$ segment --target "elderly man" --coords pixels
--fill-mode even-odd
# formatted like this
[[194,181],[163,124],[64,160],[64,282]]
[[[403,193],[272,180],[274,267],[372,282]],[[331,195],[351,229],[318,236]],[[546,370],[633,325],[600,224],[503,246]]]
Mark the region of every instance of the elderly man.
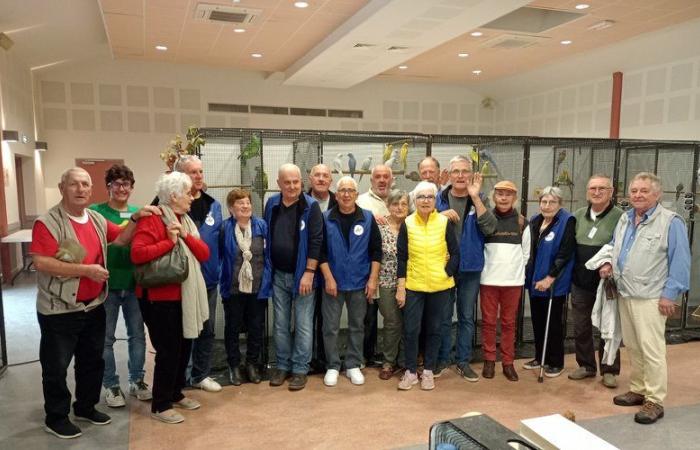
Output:
[[[392,169],[385,165],[377,165],[372,168],[370,181],[371,185],[370,189],[357,197],[357,205],[365,210],[371,211],[378,223],[386,223],[386,218],[389,214],[388,206],[386,204],[386,200],[389,195],[393,181],[393,176]],[[373,299],[368,306],[364,326],[365,332],[363,349],[364,359],[369,363],[373,363],[376,351],[377,333],[378,301],[379,296],[377,291]]]
[[[104,304],[106,316],[106,331],[103,358],[105,362],[103,385],[106,390],[105,401],[110,408],[122,407],[126,405],[125,396],[121,389],[119,376],[117,372],[113,347],[116,340],[115,335],[120,309],[122,310],[128,338],[128,351],[129,393],[140,400],[152,400],[152,394],[144,380],[145,373],[144,368],[146,348],[143,318],[136,295],[133,272],[134,268],[130,258],[130,248],[110,244],[108,249],[107,268],[110,273],[109,292]],[[109,221],[122,227],[126,227],[132,214],[138,211],[137,207],[127,204],[135,183],[133,172],[125,165],[115,164],[106,171],[105,182],[109,198],[107,202],[93,205],[89,208],[98,212]]]
[[201,238],[208,245],[210,252],[210,258],[201,266],[207,290],[209,310],[209,318],[205,323],[199,337],[194,340],[192,346],[191,368],[188,381],[192,386],[208,392],[221,392],[221,385],[210,377],[212,351],[214,342],[217,299],[217,289],[220,273],[219,236],[222,223],[222,209],[220,203],[204,191],[205,186],[202,162],[197,156],[189,155],[180,158],[174,167],[176,171],[187,174],[192,181],[192,194],[194,198],[188,214],[197,227]]
[[[596,292],[600,279],[598,273],[585,267],[586,262],[600,250],[603,246],[611,241],[616,224],[623,212],[615,206],[612,200],[613,190],[612,181],[607,175],[593,175],[588,179],[586,196],[589,204],[575,211],[576,225],[576,249],[571,296],[574,325],[576,360],[580,367],[567,376],[573,381],[597,376],[597,365],[591,318],[591,314],[596,298]],[[614,389],[617,385],[616,377],[620,371],[620,362],[619,349],[612,366],[602,363],[604,342],[601,338],[599,348],[600,369],[603,385]]]
[[621,216],[613,234],[613,241],[601,249],[596,256],[608,261],[599,269],[601,278],[614,276],[620,296],[618,305],[623,338],[631,362],[630,391],[614,397],[614,404],[621,406],[643,406],[635,415],[634,420],[642,424],[652,424],[664,416],[663,402],[667,392],[667,375],[665,329],[666,320],[676,310],[678,297],[689,289],[690,267],[690,251],[685,224],[678,215],[659,204],[662,193],[661,180],[654,174],[643,172],[634,176],[629,186],[629,197],[633,208]]
[[[310,187],[307,193],[318,202],[321,212],[323,213],[337,205],[336,196],[330,189],[332,181],[332,174],[330,168],[326,165],[321,163],[312,167],[309,176],[309,181]],[[324,370],[326,365],[323,341],[322,326],[323,322],[321,309],[323,293],[323,288],[319,285],[315,291],[314,330],[314,335],[313,356],[311,365],[315,371]]]
[[382,254],[382,245],[380,232],[372,213],[357,206],[355,202],[358,196],[356,181],[352,177],[346,176],[339,179],[337,189],[338,205],[324,213],[325,237],[320,268],[325,279],[325,291],[322,304],[323,318],[323,336],[328,364],[324,382],[325,386],[333,386],[337,384],[341,362],[337,342],[343,305],[346,304],[348,319],[348,348],[345,360],[346,375],[354,385],[362,385],[366,381],[361,371],[364,322],[368,302],[372,302],[378,286],[378,277]]
[[[426,156],[417,165],[419,177],[421,181],[429,181],[436,185],[439,195],[444,185],[449,181],[449,173],[447,169],[441,171],[439,162],[434,156]],[[415,191],[409,192],[409,198],[410,202],[409,207],[410,211],[415,210]]]
[[[460,249],[460,261],[458,273],[455,274],[455,290],[453,298],[457,306],[458,325],[456,340],[456,372],[471,383],[479,380],[479,376],[469,365],[472,355],[472,345],[474,333],[474,315],[480,284],[481,272],[484,266],[484,236],[480,228],[479,221],[487,210],[481,192],[481,176],[473,176],[471,162],[466,157],[458,155],[451,159],[449,166],[450,185],[437,196],[437,210],[447,217],[453,222]],[[441,348],[438,356],[439,364],[436,370],[436,375],[448,365],[451,346],[452,307],[443,322]]]
[[[274,312],[273,332],[276,351],[277,366],[270,378],[270,386],[281,386],[292,371],[292,378],[289,383],[289,390],[296,391],[305,388],[312,353],[315,274],[319,260],[323,236],[323,218],[317,202],[310,196],[302,192],[302,181],[300,169],[296,165],[288,163],[279,167],[277,183],[281,192],[271,197],[265,205],[264,218],[268,225],[268,236],[266,250],[271,261],[271,267],[266,266],[261,287],[264,296],[272,292]],[[294,314],[294,336],[292,336],[292,314]]]
[[39,355],[42,371],[46,431],[58,437],[66,439],[81,436],[81,430],[68,419],[71,395],[66,383],[67,369],[72,359],[75,358],[76,400],[73,405],[75,419],[99,425],[109,424],[112,419],[94,408],[99,400],[104,369],[105,315],[104,301],[107,295],[107,283],[110,273],[104,266],[108,256],[106,244],[123,245],[129,244],[135,229],[135,222],[142,217],[161,212],[150,206],[129,215],[127,225],[123,228],[107,220],[97,212],[88,209],[92,192],[92,180],[83,168],[72,168],[62,174],[59,189],[63,199],[33,224],[31,253],[37,270],[37,313],[41,334]]

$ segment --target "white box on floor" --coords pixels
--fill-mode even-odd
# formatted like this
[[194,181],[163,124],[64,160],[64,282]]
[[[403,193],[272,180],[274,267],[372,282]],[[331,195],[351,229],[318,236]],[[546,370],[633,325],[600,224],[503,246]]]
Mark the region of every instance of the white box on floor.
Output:
[[612,445],[580,426],[559,414],[546,416],[522,420],[520,428],[520,435],[539,447],[543,450],[620,450]]

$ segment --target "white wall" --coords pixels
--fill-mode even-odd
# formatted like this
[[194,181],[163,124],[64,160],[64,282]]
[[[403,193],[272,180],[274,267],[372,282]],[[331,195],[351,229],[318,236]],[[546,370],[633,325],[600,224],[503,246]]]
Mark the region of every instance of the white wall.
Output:
[[[74,164],[75,158],[122,158],[135,172],[137,188],[132,199],[136,204],[151,200],[153,183],[164,167],[158,155],[174,135],[192,124],[200,126],[337,130],[400,131],[457,134],[492,133],[492,111],[479,109],[481,96],[461,86],[397,83],[382,81],[370,81],[348,90],[317,89],[284,86],[277,74],[266,78],[261,74],[228,69],[105,59],[52,67],[35,71],[39,123],[42,135],[49,142],[45,170],[47,205],[58,201],[56,184],[61,172]],[[363,119],[211,113],[207,111],[209,102],[361,110]]]
[[609,137],[612,79],[612,72],[619,71],[623,73],[623,94],[621,111],[620,138],[684,140],[700,140],[700,48],[696,45],[700,40],[700,21],[696,20],[691,22],[646,35],[566,60],[523,75],[480,87],[481,92],[500,92],[494,114],[494,131],[498,134],[510,134],[573,137]]

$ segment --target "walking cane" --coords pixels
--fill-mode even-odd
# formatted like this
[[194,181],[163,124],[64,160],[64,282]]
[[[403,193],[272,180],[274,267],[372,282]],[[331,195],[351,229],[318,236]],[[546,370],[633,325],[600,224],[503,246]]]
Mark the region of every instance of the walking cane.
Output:
[[545,333],[543,345],[541,361],[540,362],[540,370],[538,378],[538,383],[543,383],[544,379],[544,364],[546,353],[548,340],[548,336],[550,321],[551,312],[554,293],[554,284],[553,282],[550,288],[550,293],[548,305]]

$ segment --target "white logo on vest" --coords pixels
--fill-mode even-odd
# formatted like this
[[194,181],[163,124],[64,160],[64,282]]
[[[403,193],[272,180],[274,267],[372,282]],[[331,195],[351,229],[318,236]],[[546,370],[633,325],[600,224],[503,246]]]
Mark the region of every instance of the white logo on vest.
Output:
[[472,215],[476,214],[476,210],[474,206],[472,206],[469,211],[468,215]]
[[362,235],[364,233],[364,229],[363,226],[358,224],[358,225],[355,226],[353,230],[354,234],[358,236]]
[[553,240],[555,236],[555,233],[552,231],[551,230],[545,238],[545,241],[549,241],[548,242]]
[[304,230],[306,225],[304,220],[301,220],[300,223],[300,231],[303,231]]
[[209,226],[213,226],[215,222],[215,220],[210,212],[207,216],[205,220],[205,224]]

